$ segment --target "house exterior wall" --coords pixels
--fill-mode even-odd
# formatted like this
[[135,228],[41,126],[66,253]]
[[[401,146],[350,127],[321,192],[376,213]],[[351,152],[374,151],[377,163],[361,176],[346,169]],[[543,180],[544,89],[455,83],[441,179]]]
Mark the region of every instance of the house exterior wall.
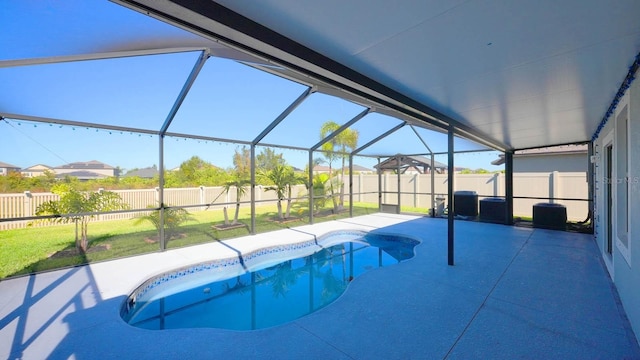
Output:
[[635,81],[628,94],[629,106],[629,164],[629,176],[628,180],[629,186],[628,205],[629,233],[628,237],[629,241],[630,258],[628,262],[624,260],[616,261],[622,257],[618,254],[620,250],[616,245],[614,265],[615,282],[622,301],[635,333],[640,334],[640,235],[640,223],[631,219],[637,219],[640,214],[640,81]]
[[0,167],[0,176],[6,176],[9,172],[13,171],[17,171],[21,170],[19,168],[7,167]]
[[[595,218],[596,226],[594,236],[605,263],[617,288],[621,301],[637,338],[640,333],[640,275],[640,224],[637,220],[640,214],[640,81],[635,81],[617,106],[615,112],[594,142],[595,162]],[[612,211],[608,211],[607,192],[607,166],[606,146],[610,141],[613,145],[613,171],[611,192],[613,196]],[[626,106],[628,110],[628,125],[626,129],[626,149],[623,145],[625,140],[619,137],[625,133],[624,127],[619,123]],[[614,241],[611,254],[607,251],[607,236],[610,230]],[[628,171],[628,176],[621,167],[620,159],[624,159],[625,149]],[[621,196],[624,192],[617,191],[622,184],[626,185],[626,199]],[[620,226],[619,220],[624,218],[628,219],[626,226]],[[626,234],[626,245],[619,239]],[[608,216],[613,224],[609,226]]]
[[580,154],[554,154],[536,155],[516,156],[513,161],[514,173],[527,172],[537,172],[550,173],[554,171],[569,172],[584,172],[585,176],[588,168],[588,157],[586,153]]
[[21,171],[22,175],[26,177],[35,177],[44,175],[44,171],[48,171],[52,173],[55,173],[54,169],[46,166],[44,165],[36,165],[25,169]]

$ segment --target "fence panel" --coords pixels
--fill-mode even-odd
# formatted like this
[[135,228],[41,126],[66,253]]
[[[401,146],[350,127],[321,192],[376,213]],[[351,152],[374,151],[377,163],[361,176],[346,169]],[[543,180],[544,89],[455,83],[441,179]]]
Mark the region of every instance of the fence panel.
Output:
[[[588,188],[585,173],[554,173],[514,173],[514,196],[522,196],[546,198],[565,198],[588,199]],[[208,205],[214,208],[221,208],[223,203],[235,203],[236,192],[233,186],[228,192],[222,187],[217,187],[175,188],[164,189],[164,203],[171,206],[201,205],[203,211]],[[45,202],[59,199],[57,195],[50,193],[32,193],[26,192],[18,194],[0,194],[0,218],[7,219],[34,216],[38,206]],[[432,205],[431,192],[431,174],[404,174],[400,176],[401,206],[429,209]],[[504,196],[504,174],[455,174],[455,190],[468,190],[475,191],[482,196]],[[379,179],[377,174],[360,174],[353,177],[354,202],[378,204]],[[158,206],[159,189],[137,189],[135,190],[114,190],[133,211]],[[398,176],[388,173],[381,176],[382,200],[384,204],[397,205],[398,197]],[[588,208],[588,201],[556,201],[567,206],[568,219],[573,221],[586,219]],[[514,199],[514,216],[532,216],[532,208],[535,203],[550,201],[545,199]],[[266,187],[258,185],[256,189],[256,199],[262,204],[274,204],[277,200],[275,191],[266,191]],[[447,186],[447,174],[435,174],[435,197],[446,200]],[[97,220],[128,219],[140,215],[140,212],[101,215]],[[27,227],[28,221],[0,222],[0,230]],[[307,191],[304,185],[296,185],[293,191],[293,197],[299,197],[305,195]],[[250,201],[250,192],[248,191],[242,196],[241,201]],[[47,222],[33,222],[32,226],[45,226]],[[344,195],[348,196],[347,188]]]

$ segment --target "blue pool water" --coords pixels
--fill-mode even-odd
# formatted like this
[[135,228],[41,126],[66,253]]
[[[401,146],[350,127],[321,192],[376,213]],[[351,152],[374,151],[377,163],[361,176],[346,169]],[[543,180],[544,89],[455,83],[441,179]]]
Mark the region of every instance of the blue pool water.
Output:
[[[260,329],[288,322],[322,308],[337,299],[346,289],[350,281],[368,270],[395,264],[413,257],[414,248],[418,241],[403,237],[352,232],[334,234],[295,248],[277,248],[263,251],[256,255],[207,267],[200,266],[169,273],[146,282],[129,299],[122,309],[122,317],[131,325],[147,329],[164,329],[205,327],[244,330]],[[305,253],[309,254],[290,259],[291,254]]]

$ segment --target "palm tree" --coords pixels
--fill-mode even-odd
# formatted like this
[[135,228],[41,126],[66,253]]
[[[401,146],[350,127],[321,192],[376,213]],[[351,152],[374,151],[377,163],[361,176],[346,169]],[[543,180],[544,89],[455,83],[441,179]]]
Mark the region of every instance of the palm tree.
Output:
[[312,188],[311,190],[314,198],[314,202],[313,202],[315,213],[317,213],[325,206],[326,200],[326,195],[327,191],[326,188],[326,184],[330,179],[328,174],[324,173],[320,173],[315,175],[314,174]]
[[[330,175],[332,176],[332,163],[338,155],[341,160],[341,174],[340,181],[337,185],[340,189],[339,203],[336,203],[334,192],[333,183],[330,183],[330,189],[334,205],[334,210],[336,211],[341,210],[344,206],[344,182],[346,154],[347,150],[353,151],[357,146],[359,134],[357,130],[347,128],[330,141],[322,145],[322,147],[325,152],[325,156],[329,162]],[[340,125],[332,121],[326,121],[321,127],[320,133],[322,140],[339,129]],[[336,155],[335,152],[336,147],[339,147],[340,154]]]
[[[294,185],[306,182],[306,177],[295,173],[292,167],[287,165],[278,164],[271,170],[266,172],[262,172],[262,176],[271,181],[274,184],[265,188],[266,191],[275,191],[278,199],[277,206],[279,219],[285,219],[289,218],[291,206],[293,187]],[[283,216],[281,201],[287,196],[287,206],[285,215]]]
[[[333,174],[332,164],[336,157],[334,150],[337,143],[337,137],[334,137],[331,141],[327,142],[322,145],[322,149],[325,151],[324,155],[327,160],[329,164],[329,177],[331,178]],[[329,121],[324,123],[321,127],[320,132],[320,138],[323,139],[329,135],[337,130],[340,126],[336,123],[332,121]],[[338,208],[338,204],[336,200],[334,191],[333,182],[330,182],[330,186],[329,190],[331,194],[331,198],[333,202],[334,212],[337,212]]]
[[[187,221],[196,220],[186,209],[182,208],[169,207],[165,206],[163,210],[163,214],[164,236],[167,241],[177,234],[177,231],[181,224]],[[160,218],[161,211],[157,209],[148,214],[136,217],[134,224],[137,225],[145,221],[150,222],[160,234],[160,225],[161,221]]]
[[278,164],[272,170],[262,173],[262,175],[273,183],[273,185],[265,187],[265,191],[274,191],[276,194],[278,201],[277,200],[278,219],[283,219],[282,207],[282,203],[281,203],[285,196],[286,191],[289,183],[290,173],[293,174],[293,169],[289,166]]
[[229,223],[227,212],[227,208],[226,205],[223,209],[225,219],[225,225],[233,225],[238,224],[238,218],[239,214],[240,202],[242,197],[246,192],[246,186],[250,184],[250,180],[245,177],[240,173],[236,171],[232,175],[231,180],[226,182],[224,188],[226,193],[228,194],[233,186],[236,191],[236,206],[234,218],[233,222]]
[[293,172],[289,176],[287,183],[287,188],[288,192],[287,203],[285,218],[289,218],[292,202],[293,190],[293,186],[300,184],[307,184],[307,176]]

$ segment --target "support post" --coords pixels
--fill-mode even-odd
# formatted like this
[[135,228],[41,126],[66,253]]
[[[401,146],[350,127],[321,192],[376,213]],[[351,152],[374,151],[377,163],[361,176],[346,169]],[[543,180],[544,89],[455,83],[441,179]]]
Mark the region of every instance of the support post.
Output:
[[592,219],[594,212],[594,206],[595,202],[594,199],[595,191],[594,187],[595,177],[595,162],[591,161],[592,156],[595,155],[594,143],[589,141],[588,146],[588,169],[587,173],[588,195],[589,200],[588,205],[588,213],[587,217],[584,222],[586,223],[591,220],[591,225],[593,228],[594,219]]
[[250,205],[251,213],[251,219],[250,234],[255,236],[256,232],[256,203],[255,205],[256,195],[255,189],[256,187],[256,169],[255,148],[256,146],[253,142],[250,147],[250,189],[251,207]]
[[396,212],[399,214],[400,213],[401,201],[401,173],[400,175],[401,169],[400,162],[402,158],[403,157],[399,156],[397,158],[397,208]]
[[435,157],[432,151],[431,154],[430,159],[430,163],[431,169],[430,167],[431,183],[431,213],[432,217],[436,217],[436,212],[437,206],[435,196]]
[[507,225],[513,225],[513,152],[508,150],[505,154],[505,200],[506,204],[505,208],[506,214],[505,219]]
[[380,158],[378,158],[378,165],[377,169],[378,177],[378,211],[380,212],[382,208],[382,172],[380,168]]
[[308,173],[309,179],[308,187],[309,195],[309,224],[313,224],[314,222],[314,199],[313,176],[313,150],[310,150],[309,153],[309,175]]
[[164,226],[165,215],[164,210],[165,207],[164,202],[164,135],[159,135],[159,178],[158,191],[159,219],[159,238],[160,250],[162,251],[166,250],[166,246]]
[[352,218],[353,216],[353,155],[350,155],[349,158],[349,217]]
[[448,181],[448,266],[454,266],[454,198],[453,194],[454,184],[454,173],[455,169],[454,164],[454,131],[453,127],[449,127],[448,132],[448,167],[447,171]]

